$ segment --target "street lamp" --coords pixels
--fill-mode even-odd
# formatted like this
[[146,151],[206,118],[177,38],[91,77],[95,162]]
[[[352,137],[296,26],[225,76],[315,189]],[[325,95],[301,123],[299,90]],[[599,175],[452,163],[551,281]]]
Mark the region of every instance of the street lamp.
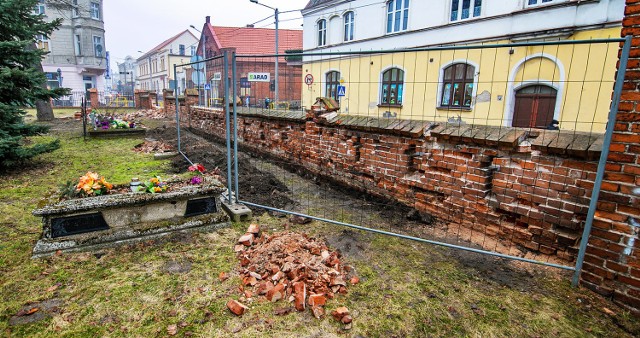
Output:
[[[151,59],[151,54],[149,54],[148,57],[149,75],[149,89],[152,89],[153,84],[152,81],[152,76]],[[138,52],[143,54],[144,56],[144,52],[138,50]]]
[[274,8],[264,4],[258,2],[258,0],[250,0],[251,3],[257,4],[270,9],[274,10],[275,24],[275,55],[276,53],[275,62],[275,94],[274,101],[277,106],[278,99],[278,88],[279,90],[278,83],[278,50],[279,52],[278,45],[278,31],[279,21],[278,16],[279,12],[278,8]]
[[[195,30],[201,34],[201,40],[203,40],[202,45],[202,49],[203,59],[206,60],[207,57],[205,52],[206,48],[206,42],[207,40],[203,33],[199,30],[193,25],[190,25],[191,28]],[[205,60],[203,70],[205,77],[205,85],[209,82],[207,74],[207,62]],[[208,106],[208,94],[206,89],[204,89],[204,96],[205,106]],[[198,75],[198,86],[200,86],[199,81],[200,81],[200,77]],[[198,72],[200,71],[196,70],[194,71]]]

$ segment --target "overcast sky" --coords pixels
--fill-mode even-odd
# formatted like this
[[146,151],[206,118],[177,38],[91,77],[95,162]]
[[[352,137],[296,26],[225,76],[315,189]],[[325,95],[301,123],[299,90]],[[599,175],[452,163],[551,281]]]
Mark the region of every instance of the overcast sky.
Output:
[[[248,0],[236,0],[232,1],[212,0],[105,0],[103,5],[105,28],[105,40],[106,50],[110,52],[111,66],[115,67],[117,62],[122,62],[127,55],[137,58],[141,55],[138,50],[145,52],[172,36],[188,28],[192,25],[201,30],[207,15],[211,16],[211,24],[219,26],[241,27],[260,20],[274,14],[273,10],[252,3]],[[294,10],[294,12],[280,14],[280,28],[295,29],[302,29],[302,19],[299,10],[305,6],[308,0],[258,0],[266,5],[278,8],[280,12]],[[262,27],[275,28],[272,17],[267,20],[256,24],[255,27]],[[191,28],[192,33],[199,38],[199,33]]]

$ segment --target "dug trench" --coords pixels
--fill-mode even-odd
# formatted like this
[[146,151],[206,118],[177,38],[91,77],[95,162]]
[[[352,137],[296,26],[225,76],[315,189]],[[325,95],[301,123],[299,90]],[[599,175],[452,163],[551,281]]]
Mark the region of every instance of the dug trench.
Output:
[[[463,243],[460,238],[446,231],[435,231],[446,226],[430,215],[420,214],[405,205],[343,186],[329,177],[318,176],[299,166],[292,165],[264,155],[252,153],[239,144],[238,160],[239,178],[238,183],[241,199],[266,206],[333,219],[341,219],[350,223],[412,236],[478,248],[480,247],[469,242]],[[569,279],[571,274],[559,270],[466,251],[441,247],[441,255],[425,255],[425,266],[445,260],[455,259],[473,278],[481,278],[506,287],[527,291],[538,289],[537,280],[549,275]],[[226,181],[226,146],[223,141],[210,135],[181,129],[181,146],[183,151],[192,162],[202,164],[209,170],[219,170],[222,181]],[[330,246],[339,250],[346,257],[365,258],[371,233],[346,228],[338,233],[324,235]],[[147,140],[161,141],[176,147],[176,125],[169,122],[162,126],[147,131]],[[190,164],[181,156],[176,156],[171,163],[171,170],[176,173],[185,172]],[[269,211],[270,216],[287,217],[283,213]],[[251,206],[255,214],[259,215],[263,209]]]

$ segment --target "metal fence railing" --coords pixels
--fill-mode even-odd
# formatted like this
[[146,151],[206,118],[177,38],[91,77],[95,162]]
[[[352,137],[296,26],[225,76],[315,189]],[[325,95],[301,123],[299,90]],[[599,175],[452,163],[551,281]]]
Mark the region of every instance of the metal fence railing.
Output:
[[[619,67],[624,70],[631,39],[596,39],[588,40],[469,45],[361,52],[300,53],[302,64],[280,66],[278,74],[273,74],[274,59],[285,55],[237,55],[230,53],[205,61],[215,64],[224,80],[214,84],[223,98],[240,97],[211,104],[225,109],[228,189],[236,194],[234,200],[229,193],[229,203],[240,203],[402,238],[570,270],[579,274],[594,213],[623,81],[616,72],[620,42],[625,44]],[[280,157],[258,171],[277,173],[288,186],[289,198],[297,203],[285,207],[257,201],[240,189],[238,181],[260,178],[244,176],[238,167],[237,144],[238,139],[270,153],[279,150]],[[389,196],[429,216],[430,222],[397,227],[381,221],[371,210],[391,210],[398,205],[387,200],[362,197],[358,206],[331,193],[332,185],[294,179],[296,174],[276,167],[288,168],[291,162],[311,168],[322,177],[369,189],[377,194]],[[257,130],[238,125],[238,114],[296,117],[286,112],[312,108],[327,126],[307,131],[302,116],[300,130],[266,123]],[[376,136],[374,130],[388,131],[388,136]],[[296,139],[296,133],[313,133]],[[339,217],[349,212],[349,220]]]

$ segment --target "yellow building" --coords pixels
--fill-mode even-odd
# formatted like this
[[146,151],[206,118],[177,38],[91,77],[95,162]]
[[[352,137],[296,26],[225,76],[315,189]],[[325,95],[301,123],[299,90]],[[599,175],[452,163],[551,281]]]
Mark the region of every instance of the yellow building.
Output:
[[[574,1],[546,1],[537,5],[535,0],[526,0],[523,8],[505,13],[492,13],[493,2],[483,2],[480,8],[473,8],[463,20],[459,8],[456,15],[450,6],[444,8],[451,13],[448,23],[432,26],[415,22],[426,19],[412,16],[412,10],[424,4],[393,0],[378,12],[386,19],[386,26],[376,35],[375,24],[364,22],[361,17],[375,17],[375,6],[363,7],[366,1],[353,1],[322,7],[319,1],[303,10],[305,21],[305,52],[312,53],[304,58],[303,75],[312,74],[313,84],[303,87],[303,105],[310,106],[318,96],[329,96],[339,100],[342,113],[375,117],[389,117],[438,121],[463,121],[467,123],[540,128],[548,128],[557,121],[561,129],[600,132],[604,131],[612,93],[619,43],[605,39],[618,38],[624,2],[620,0],[592,2],[581,5]],[[339,31],[330,26],[338,23],[343,30],[334,41],[328,34]],[[370,34],[358,40],[358,26]],[[462,6],[460,2],[454,0],[441,3]],[[377,53],[375,51],[401,49],[394,52]],[[575,26],[577,16],[581,18],[581,26]],[[366,7],[371,12],[357,14]]]

